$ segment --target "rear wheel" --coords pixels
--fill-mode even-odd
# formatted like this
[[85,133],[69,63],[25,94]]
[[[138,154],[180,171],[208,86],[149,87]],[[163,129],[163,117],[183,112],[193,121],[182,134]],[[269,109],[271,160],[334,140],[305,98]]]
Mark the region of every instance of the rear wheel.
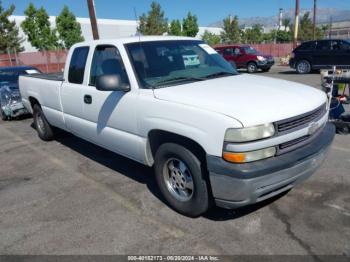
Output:
[[311,69],[311,67],[310,63],[306,60],[302,60],[298,61],[296,65],[296,69],[297,73],[302,74],[306,74],[310,73]]
[[247,65],[247,69],[248,73],[253,73],[257,72],[258,68],[256,63],[254,62],[249,62]]
[[36,128],[38,135],[41,139],[45,141],[49,141],[53,139],[54,137],[53,128],[48,122],[40,106],[38,105],[34,105],[33,110],[33,115],[35,128]]
[[197,156],[183,146],[172,143],[165,143],[160,146],[155,156],[155,171],[157,183],[164,197],[171,207],[180,213],[192,217],[196,217],[204,213],[208,210],[210,201],[208,188],[205,176],[204,170],[202,170],[201,162]]

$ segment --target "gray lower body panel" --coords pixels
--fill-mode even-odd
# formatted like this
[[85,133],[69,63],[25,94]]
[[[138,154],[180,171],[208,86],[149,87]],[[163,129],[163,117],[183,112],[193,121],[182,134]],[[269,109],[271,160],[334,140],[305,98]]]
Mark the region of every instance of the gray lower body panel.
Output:
[[256,203],[268,199],[292,188],[306,179],[313,174],[325,159],[328,149],[332,142],[335,134],[335,129],[333,125],[328,123],[320,133],[308,144],[290,152],[267,159],[245,164],[233,164],[225,161],[219,157],[207,156],[207,162],[212,192],[217,205],[226,208],[234,208]]
[[234,208],[260,202],[277,195],[292,188],[312,175],[321,164],[325,158],[326,154],[326,149],[321,152],[308,159],[289,168],[264,176],[248,179],[242,179],[210,173],[210,180],[216,204],[219,206],[227,208]]

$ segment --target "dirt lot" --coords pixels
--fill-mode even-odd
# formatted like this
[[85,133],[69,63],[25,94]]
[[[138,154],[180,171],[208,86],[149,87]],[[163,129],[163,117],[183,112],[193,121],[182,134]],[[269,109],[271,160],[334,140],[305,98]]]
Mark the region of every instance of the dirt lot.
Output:
[[[40,141],[31,125],[32,119],[28,118],[20,121],[0,122],[0,254],[307,254],[311,255],[334,254],[350,255],[350,136],[336,136],[328,157],[321,168],[308,181],[284,195],[261,204],[233,211],[215,208],[203,217],[192,219],[179,215],[163,203],[155,184],[152,170],[141,165],[88,143],[68,134],[63,135],[55,141],[47,143]],[[291,73],[288,68],[275,67],[268,73],[260,74],[309,84],[317,87],[320,81],[319,74],[301,76]]]

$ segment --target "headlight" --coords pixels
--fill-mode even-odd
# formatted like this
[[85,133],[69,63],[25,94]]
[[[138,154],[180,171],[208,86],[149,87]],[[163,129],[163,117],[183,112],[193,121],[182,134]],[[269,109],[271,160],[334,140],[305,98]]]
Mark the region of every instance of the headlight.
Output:
[[274,147],[271,147],[267,148],[254,151],[246,152],[241,152],[237,153],[233,152],[223,152],[223,159],[230,162],[237,163],[244,163],[251,162],[271,157],[275,155],[276,153],[276,148]]
[[273,123],[268,123],[270,124],[266,124],[252,127],[233,129],[228,129],[226,132],[225,137],[225,141],[228,142],[244,142],[256,140],[273,136],[275,133],[275,129]]
[[260,61],[264,61],[267,59],[265,57],[261,56],[257,56],[257,59]]

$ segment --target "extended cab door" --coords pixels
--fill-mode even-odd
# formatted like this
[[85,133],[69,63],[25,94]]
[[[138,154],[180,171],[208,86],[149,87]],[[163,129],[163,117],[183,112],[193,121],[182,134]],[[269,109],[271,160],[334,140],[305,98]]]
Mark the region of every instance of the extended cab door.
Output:
[[129,92],[119,91],[101,91],[96,89],[95,85],[98,78],[103,75],[119,75],[123,84],[129,85],[129,81],[121,56],[117,47],[113,45],[98,45],[94,48],[91,60],[91,64],[87,79],[87,84],[82,87],[83,107],[82,119],[86,123],[84,133],[91,141],[115,152],[123,154],[135,159],[140,150],[138,140],[141,139],[137,135],[137,128],[136,113],[138,96],[136,90],[130,90]]
[[82,46],[80,47],[76,47],[70,57],[68,56],[69,66],[65,73],[65,79],[61,87],[60,93],[63,112],[66,126],[69,131],[75,134],[79,134],[79,135],[84,133],[84,123],[80,120],[83,115],[83,98],[82,89],[84,89],[84,80],[86,64],[89,53],[89,46]]

